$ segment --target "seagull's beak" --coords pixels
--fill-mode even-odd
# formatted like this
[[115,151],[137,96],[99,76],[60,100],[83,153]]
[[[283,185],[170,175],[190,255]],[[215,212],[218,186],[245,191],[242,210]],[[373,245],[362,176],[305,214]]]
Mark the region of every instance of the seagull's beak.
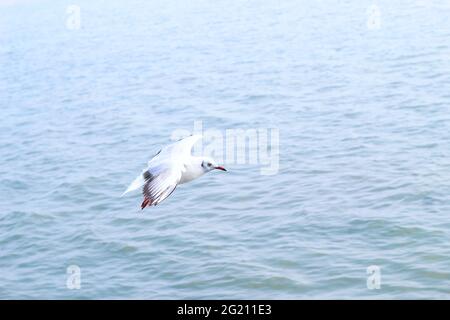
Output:
[[218,166],[216,167],[214,168],[216,169],[224,171],[227,171],[224,167],[220,166]]

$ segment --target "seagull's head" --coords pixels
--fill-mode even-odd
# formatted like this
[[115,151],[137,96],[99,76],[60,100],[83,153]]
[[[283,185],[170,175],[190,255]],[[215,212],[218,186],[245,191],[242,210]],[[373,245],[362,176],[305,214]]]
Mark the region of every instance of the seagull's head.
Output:
[[204,171],[207,172],[208,172],[215,169],[224,171],[228,171],[223,167],[218,165],[217,164],[213,159],[208,157],[204,157],[203,159],[202,157],[202,161],[201,165]]

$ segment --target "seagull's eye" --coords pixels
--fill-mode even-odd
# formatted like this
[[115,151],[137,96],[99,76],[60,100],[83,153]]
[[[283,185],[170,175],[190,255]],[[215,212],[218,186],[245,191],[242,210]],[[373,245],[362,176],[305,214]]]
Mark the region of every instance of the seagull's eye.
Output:
[[207,164],[209,168],[210,167],[213,165],[210,163]]

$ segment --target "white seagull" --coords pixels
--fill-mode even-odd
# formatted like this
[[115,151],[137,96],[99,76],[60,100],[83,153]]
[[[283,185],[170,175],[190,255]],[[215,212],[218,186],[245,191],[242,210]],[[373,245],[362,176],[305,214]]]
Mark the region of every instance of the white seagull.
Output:
[[224,167],[217,165],[214,160],[208,157],[198,157],[190,155],[193,145],[203,136],[199,135],[192,135],[169,145],[163,148],[148,162],[148,166],[129,186],[122,196],[131,191],[141,188],[144,198],[140,208],[143,209],[148,206],[155,206],[168,197],[174,191],[178,184],[182,184],[193,180],[212,170],[216,169],[224,171],[228,171]]

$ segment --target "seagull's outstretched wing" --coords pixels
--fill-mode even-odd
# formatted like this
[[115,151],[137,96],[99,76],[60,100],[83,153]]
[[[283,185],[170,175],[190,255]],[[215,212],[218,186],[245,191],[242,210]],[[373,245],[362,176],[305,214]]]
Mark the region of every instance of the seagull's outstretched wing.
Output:
[[200,135],[192,135],[185,138],[179,140],[163,148],[149,161],[148,165],[150,166],[157,162],[165,161],[175,163],[173,164],[184,166],[186,160],[190,158],[193,146],[196,142],[203,137]]
[[144,198],[144,200],[141,206],[142,209],[147,206],[156,205],[165,199],[174,191],[180,180],[182,172],[178,167],[172,166],[159,165],[155,167],[151,167],[146,171],[142,175],[145,182],[144,183],[142,191]]

